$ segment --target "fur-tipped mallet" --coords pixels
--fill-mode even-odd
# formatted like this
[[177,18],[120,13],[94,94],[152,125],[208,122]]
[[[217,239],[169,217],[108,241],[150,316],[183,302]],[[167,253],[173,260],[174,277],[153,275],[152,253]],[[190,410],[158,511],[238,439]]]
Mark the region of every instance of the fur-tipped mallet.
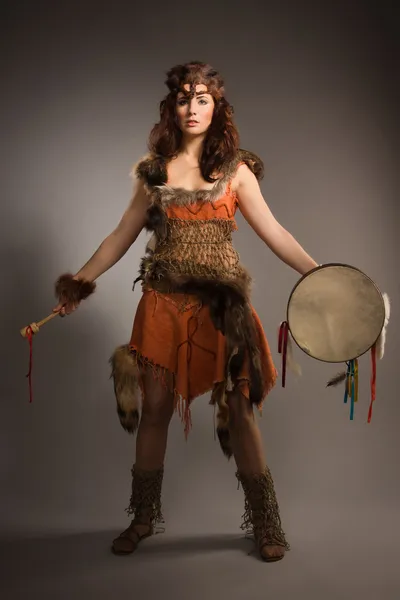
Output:
[[[57,279],[55,286],[55,295],[63,305],[70,303],[77,303],[91,295],[96,290],[96,283],[82,279],[77,279],[70,273],[65,273]],[[39,331],[40,327],[58,315],[60,311],[53,312],[37,323],[33,322],[28,326],[21,329],[20,332],[21,336],[27,338],[30,330],[34,335]]]

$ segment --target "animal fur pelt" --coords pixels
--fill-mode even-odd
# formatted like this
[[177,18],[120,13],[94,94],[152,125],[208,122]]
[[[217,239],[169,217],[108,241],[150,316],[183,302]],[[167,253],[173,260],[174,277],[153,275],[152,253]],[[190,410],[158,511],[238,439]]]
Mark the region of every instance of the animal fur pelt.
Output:
[[138,427],[141,411],[140,371],[136,359],[131,353],[128,345],[121,345],[115,350],[110,359],[111,369],[111,376],[113,379],[114,389],[117,405],[117,411],[121,424],[125,431],[131,434],[135,433]]
[[91,295],[96,290],[96,284],[97,283],[82,279],[74,279],[74,276],[70,273],[65,273],[60,275],[55,284],[55,296],[61,301],[71,303],[77,303]]

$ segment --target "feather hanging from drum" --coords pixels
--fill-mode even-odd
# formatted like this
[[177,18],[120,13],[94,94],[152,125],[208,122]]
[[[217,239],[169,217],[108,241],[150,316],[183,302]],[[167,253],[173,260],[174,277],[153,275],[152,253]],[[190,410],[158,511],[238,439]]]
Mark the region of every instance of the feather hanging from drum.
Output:
[[336,386],[345,381],[347,373],[348,372],[344,371],[337,374],[329,380],[327,384],[326,383],[326,387],[335,386]]

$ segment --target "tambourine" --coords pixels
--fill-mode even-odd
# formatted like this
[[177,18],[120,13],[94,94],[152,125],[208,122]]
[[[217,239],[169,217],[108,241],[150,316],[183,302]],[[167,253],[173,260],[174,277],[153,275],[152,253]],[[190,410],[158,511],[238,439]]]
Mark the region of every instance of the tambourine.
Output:
[[344,403],[350,402],[350,419],[354,419],[354,404],[358,399],[358,359],[369,351],[371,352],[371,401],[368,414],[368,422],[371,422],[373,404],[376,394],[376,360],[383,358],[387,327],[390,315],[390,303],[387,293],[383,295],[371,278],[355,267],[345,264],[333,263],[317,267],[301,277],[292,290],[288,301],[286,319],[280,324],[278,350],[282,357],[282,386],[285,387],[287,365],[299,373],[300,369],[293,360],[291,342],[291,338],[302,351],[314,359],[329,363],[347,363],[347,370],[337,374],[326,385],[335,386],[345,381]]

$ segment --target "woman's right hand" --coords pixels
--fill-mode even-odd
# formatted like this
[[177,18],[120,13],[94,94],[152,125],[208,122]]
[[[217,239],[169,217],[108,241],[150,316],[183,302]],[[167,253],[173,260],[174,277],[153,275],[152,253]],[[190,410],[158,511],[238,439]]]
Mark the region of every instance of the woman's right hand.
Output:
[[56,313],[63,317],[72,313],[78,308],[81,302],[92,294],[96,288],[96,283],[85,279],[77,275],[73,275],[70,273],[63,273],[57,280],[55,286],[55,295],[58,300],[57,305],[53,308],[53,312]]
[[[64,316],[69,315],[73,312],[79,307],[81,300],[76,299],[75,302],[66,296],[64,296],[61,290],[56,290],[56,296],[58,294],[58,304],[53,308],[53,312],[57,313],[58,312],[61,317],[66,317]],[[69,279],[74,280],[78,279],[76,275],[72,275]]]
[[80,304],[80,300],[79,302],[71,303],[73,302],[68,302],[62,299],[60,299],[58,304],[53,308],[53,312],[57,313],[58,312],[61,317],[63,317],[67,315],[69,315],[73,312],[76,311]]

